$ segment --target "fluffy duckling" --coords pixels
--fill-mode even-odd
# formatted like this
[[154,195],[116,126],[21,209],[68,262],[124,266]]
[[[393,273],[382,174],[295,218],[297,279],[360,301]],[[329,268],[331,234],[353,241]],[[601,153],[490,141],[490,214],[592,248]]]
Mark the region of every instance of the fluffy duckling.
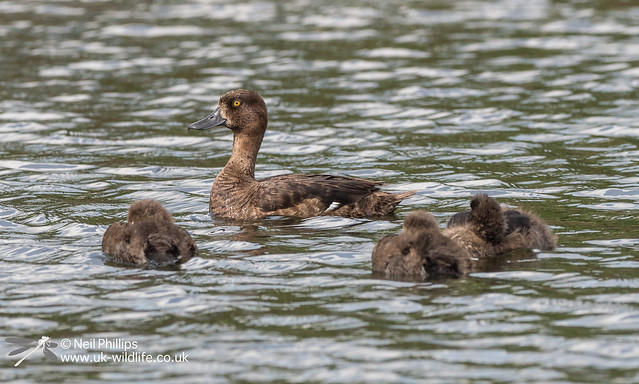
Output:
[[381,239],[374,248],[372,254],[372,271],[384,273],[385,277],[395,279],[422,280],[429,277],[443,276],[448,277],[458,277],[467,274],[469,270],[471,257],[469,252],[458,243],[442,234],[434,218],[430,213],[423,211],[415,211],[408,214],[404,221],[402,233],[395,235],[389,235]]
[[493,256],[499,252],[495,248],[496,244],[501,244],[506,236],[507,224],[500,206],[495,200],[484,194],[480,194],[473,197],[471,201],[471,210],[469,213],[467,221],[462,225],[451,226],[443,231],[443,235],[457,242],[463,247],[469,251],[472,257],[477,258],[481,258]]
[[[534,213],[523,209],[519,209],[501,208],[507,225],[505,233],[506,240],[499,246],[498,253],[504,253],[511,249],[521,248],[538,249],[544,251],[553,250],[556,246],[557,238],[544,220]],[[454,227],[466,225],[469,219],[470,211],[464,211],[456,214],[447,222],[447,230],[452,230]]]
[[[397,235],[390,235],[383,238],[376,244],[372,254],[372,264],[374,272],[383,272],[387,278],[398,279],[421,279],[438,276],[449,277],[458,277],[469,273],[473,267],[473,261],[493,256],[519,248],[528,248],[540,242],[554,246],[556,239],[545,223],[538,217],[530,212],[505,210],[493,199],[484,194],[480,194],[471,199],[471,211],[455,215],[449,222],[450,227],[441,231],[432,215],[423,211],[411,212],[404,220],[403,232]],[[534,235],[537,231],[541,236]]]
[[226,165],[215,179],[210,192],[210,214],[215,217],[252,220],[274,215],[301,217],[332,215],[351,217],[365,217],[391,214],[402,200],[416,192],[390,193],[380,191],[381,182],[371,181],[353,177],[322,175],[287,174],[260,180],[255,180],[255,166],[257,157],[268,123],[267,109],[264,101],[258,92],[240,89],[228,92],[220,97],[217,107],[210,115],[203,119],[188,125],[188,129],[201,130],[222,126],[229,128],[233,133],[233,143],[232,154]]
[[172,216],[160,203],[154,200],[141,200],[132,204],[128,211],[127,222],[114,223],[105,231],[102,242],[102,250],[116,260],[120,262],[142,265],[150,264],[160,266],[171,265],[186,261],[197,255],[198,251],[195,242],[185,230],[175,225]]

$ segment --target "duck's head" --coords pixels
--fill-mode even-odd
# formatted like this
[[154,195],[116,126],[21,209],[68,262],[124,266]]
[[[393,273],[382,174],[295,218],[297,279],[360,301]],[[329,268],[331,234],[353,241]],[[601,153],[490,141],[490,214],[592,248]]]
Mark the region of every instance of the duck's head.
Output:
[[415,211],[408,214],[404,221],[403,232],[397,235],[390,235],[381,239],[374,248],[372,255],[372,265],[374,271],[383,272],[387,278],[397,279],[422,280],[428,276],[422,249],[427,248],[432,237],[431,232],[439,232],[438,226],[434,218],[430,213],[423,211]]
[[429,231],[438,230],[438,225],[433,216],[429,213],[425,211],[414,211],[409,213],[404,220],[403,227],[404,232],[418,231]]
[[383,272],[386,278],[404,280],[424,280],[427,276],[422,257],[415,241],[417,239],[415,234],[405,232],[398,235],[390,235],[383,238],[378,242],[374,248],[372,255],[372,263],[373,271],[379,272]]
[[228,92],[221,96],[216,109],[205,118],[188,125],[188,129],[201,130],[209,129],[218,126],[223,126],[229,128],[235,133],[254,134],[259,133],[263,134],[266,129],[267,123],[267,109],[264,101],[260,95],[255,91],[240,89],[236,89]]
[[128,211],[127,221],[130,223],[134,223],[149,220],[157,222],[173,222],[172,216],[170,214],[158,201],[152,200],[139,200],[131,205]]
[[491,244],[499,244],[503,239],[507,231],[508,225],[501,206],[492,198],[484,194],[477,194],[471,201],[471,210],[469,216],[469,222],[473,231],[482,239]]

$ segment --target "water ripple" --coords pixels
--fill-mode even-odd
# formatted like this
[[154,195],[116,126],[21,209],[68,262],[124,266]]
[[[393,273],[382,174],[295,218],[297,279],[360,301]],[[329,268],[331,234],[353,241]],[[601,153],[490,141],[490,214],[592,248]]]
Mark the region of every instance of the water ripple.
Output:
[[[639,198],[636,91],[639,85],[638,7],[631,2],[532,1],[359,3],[315,2],[142,1],[130,8],[114,2],[0,2],[3,92],[0,102],[0,328],[6,336],[68,338],[112,337],[138,341],[140,352],[189,354],[189,364],[108,364],[68,364],[51,370],[42,356],[31,355],[20,370],[7,371],[6,380],[18,382],[65,381],[71,371],[76,381],[159,382],[372,382],[376,383],[513,382],[631,382],[636,377],[639,244],[636,233]],[[399,205],[395,215],[371,220],[330,217],[304,219],[274,218],[252,223],[212,220],[208,213],[208,195],[213,180],[231,154],[232,132],[224,127],[205,133],[185,130],[185,126],[211,110],[220,95],[232,88],[257,89],[266,99],[270,120],[256,169],[258,179],[292,172],[341,174],[384,181],[384,191],[419,191]],[[371,251],[379,237],[398,232],[410,210],[430,210],[442,227],[453,213],[468,209],[471,195],[485,191],[505,205],[537,211],[559,235],[559,248],[549,252],[515,252],[461,279],[410,282],[387,280],[371,273]],[[174,268],[158,269],[118,265],[101,252],[101,236],[110,223],[124,219],[130,202],[147,198],[159,199],[197,242],[200,256]],[[54,353],[96,354],[101,351],[63,351],[58,347]]]

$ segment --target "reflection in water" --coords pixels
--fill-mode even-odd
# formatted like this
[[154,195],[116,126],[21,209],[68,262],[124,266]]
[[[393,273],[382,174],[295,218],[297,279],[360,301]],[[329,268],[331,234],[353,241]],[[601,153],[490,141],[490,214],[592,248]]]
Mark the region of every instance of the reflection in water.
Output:
[[[639,43],[636,23],[639,7],[632,2],[525,1],[393,2],[146,1],[130,3],[37,1],[6,1],[0,4],[2,86],[0,92],[0,328],[6,336],[66,338],[120,337],[138,342],[140,352],[189,354],[189,364],[108,364],[109,377],[101,364],[69,364],[49,370],[48,361],[30,356],[7,380],[33,382],[67,380],[71,371],[78,381],[157,381],[280,382],[637,382],[638,239],[637,110]],[[185,130],[220,94],[239,87],[255,89],[265,97],[272,118],[258,161],[257,178],[289,172],[342,174],[385,181],[387,191],[419,190],[393,217],[381,220],[274,218],[255,223],[217,222],[208,217],[208,195],[213,178],[228,160],[231,136],[226,129],[195,137]],[[545,253],[514,252],[492,261],[466,278],[418,283],[382,280],[371,275],[371,250],[381,236],[399,231],[403,217],[413,209],[427,209],[442,225],[453,213],[467,209],[468,198],[481,190],[514,206],[521,204],[540,214],[560,236],[558,251]],[[130,203],[142,198],[160,200],[197,242],[201,254],[175,270],[124,268],[109,263],[98,247],[106,225],[123,218]],[[54,349],[55,354],[92,352]]]

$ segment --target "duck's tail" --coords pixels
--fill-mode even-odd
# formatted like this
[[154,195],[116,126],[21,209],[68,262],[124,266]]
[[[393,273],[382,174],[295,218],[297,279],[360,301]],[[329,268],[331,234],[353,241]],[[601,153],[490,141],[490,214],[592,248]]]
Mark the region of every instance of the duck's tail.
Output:
[[340,208],[330,212],[324,213],[327,214],[341,216],[362,218],[388,215],[392,214],[398,204],[403,200],[415,194],[418,191],[410,191],[399,193],[392,193],[379,191],[375,191],[355,202],[345,205]]
[[397,200],[397,204],[403,200],[407,198],[416,194],[417,192],[417,190],[413,190],[409,191],[400,193],[391,193]]
[[400,193],[393,193],[377,191],[365,197],[357,203],[358,210],[364,213],[364,216],[380,216],[392,214],[395,209],[400,202],[418,192],[414,190]]

